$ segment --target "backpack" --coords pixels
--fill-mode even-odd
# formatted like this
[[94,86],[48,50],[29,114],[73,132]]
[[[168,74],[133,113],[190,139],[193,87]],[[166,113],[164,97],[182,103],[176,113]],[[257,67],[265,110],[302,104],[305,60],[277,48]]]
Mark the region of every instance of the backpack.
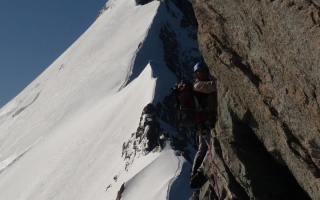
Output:
[[190,81],[184,80],[182,80],[178,85],[177,83],[173,89],[176,99],[178,114],[178,119],[180,123],[180,125],[188,127],[191,127],[195,125],[195,119],[196,113],[194,96],[193,91],[193,85]]

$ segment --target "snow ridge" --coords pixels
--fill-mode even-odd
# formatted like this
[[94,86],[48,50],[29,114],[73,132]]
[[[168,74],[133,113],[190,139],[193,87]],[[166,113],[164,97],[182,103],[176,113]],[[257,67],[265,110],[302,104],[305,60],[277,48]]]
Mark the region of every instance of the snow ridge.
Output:
[[[164,63],[163,44],[158,35],[163,24],[176,18],[169,15],[164,2],[154,1],[144,5],[136,5],[135,0],[109,0],[106,5],[108,7],[76,42],[72,45],[21,93],[0,110],[0,199],[20,200],[29,199],[89,199],[115,199],[118,191],[124,183],[125,187],[121,200],[144,199],[175,199],[179,195],[180,199],[188,199],[192,193],[188,186],[190,164],[167,139],[150,138],[141,142],[141,152],[148,148],[148,153],[142,153],[133,160],[126,160],[122,157],[121,146],[135,133],[140,122],[139,118],[144,107],[151,103],[155,105],[162,101],[176,81],[175,76]],[[165,131],[180,137],[168,125],[160,121],[160,127]],[[153,153],[155,144],[149,141],[162,143]],[[146,135],[152,127],[150,127],[143,130]],[[130,168],[126,168],[126,162],[130,162]],[[132,147],[133,143],[128,143],[127,147]],[[183,195],[179,194],[182,189],[185,191]]]
[[18,154],[15,154],[4,160],[5,161],[0,162],[0,174],[5,170],[16,162],[25,154],[35,146],[35,145],[43,138],[39,139],[36,143],[32,145],[22,152]]

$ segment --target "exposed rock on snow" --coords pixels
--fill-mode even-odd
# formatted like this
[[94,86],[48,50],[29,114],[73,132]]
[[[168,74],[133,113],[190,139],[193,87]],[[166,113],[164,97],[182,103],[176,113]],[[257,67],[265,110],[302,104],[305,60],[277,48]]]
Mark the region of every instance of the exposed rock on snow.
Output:
[[190,155],[190,151],[186,149],[188,145],[192,140],[185,135],[184,134],[184,138],[182,135],[176,136],[172,135],[165,130],[161,128],[156,116],[156,109],[153,104],[150,103],[144,107],[140,119],[139,125],[136,132],[132,133],[131,137],[128,141],[123,143],[122,148],[122,157],[126,162],[125,166],[125,170],[128,171],[130,166],[134,161],[135,159],[146,155],[151,152],[160,152],[169,144],[171,148],[175,150],[177,156],[182,156],[191,162]]
[[121,198],[121,196],[125,188],[125,183],[123,183],[120,189],[117,194],[116,200],[120,200]]
[[128,141],[123,144],[122,149],[122,157],[126,160],[126,164],[125,168],[127,171],[129,166],[134,160],[134,159],[147,154],[154,149],[159,146],[160,134],[160,125],[157,120],[155,112],[156,112],[155,108],[151,103],[144,107],[141,115],[139,125],[136,132],[131,135],[132,136]]

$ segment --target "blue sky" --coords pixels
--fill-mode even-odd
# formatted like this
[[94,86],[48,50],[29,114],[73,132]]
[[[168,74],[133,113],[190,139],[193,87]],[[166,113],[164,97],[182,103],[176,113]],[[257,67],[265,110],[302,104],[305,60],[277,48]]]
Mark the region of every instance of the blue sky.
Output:
[[75,41],[78,39],[95,20],[100,10],[108,0],[68,0],[64,1],[52,0],[26,0],[22,1],[16,0],[1,0],[0,3],[0,94],[0,109],[18,94],[39,75],[56,59]]

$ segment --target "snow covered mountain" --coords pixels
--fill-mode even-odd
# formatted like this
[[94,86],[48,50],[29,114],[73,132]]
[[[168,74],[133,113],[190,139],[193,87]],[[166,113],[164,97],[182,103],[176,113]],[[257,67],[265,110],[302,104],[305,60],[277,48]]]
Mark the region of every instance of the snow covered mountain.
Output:
[[[119,189],[124,186],[121,199],[147,199],[189,199],[193,192],[188,186],[190,163],[167,140],[161,150],[154,151],[135,158],[131,163],[130,168],[126,170],[126,162],[122,156],[121,148],[131,137],[139,125],[142,110],[149,102],[159,107],[162,120],[170,121],[165,112],[164,98],[169,94],[169,90],[182,74],[186,75],[185,67],[192,66],[195,60],[201,58],[195,36],[196,30],[186,23],[187,19],[175,4],[171,2],[153,1],[140,6],[135,0],[109,0],[98,18],[84,34],[23,91],[0,110],[0,200],[24,199],[116,199]],[[168,124],[159,119],[161,128],[176,137],[180,137]]]

